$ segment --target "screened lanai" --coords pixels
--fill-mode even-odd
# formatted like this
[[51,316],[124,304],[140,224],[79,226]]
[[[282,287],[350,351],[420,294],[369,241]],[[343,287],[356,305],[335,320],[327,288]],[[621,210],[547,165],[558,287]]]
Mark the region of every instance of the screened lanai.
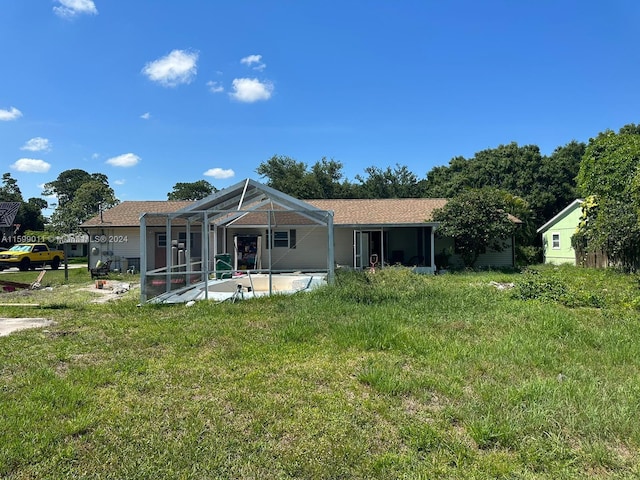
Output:
[[[332,211],[323,210],[250,179],[246,179],[178,211],[170,213],[144,213],[140,219],[141,303],[160,298],[183,298],[178,295],[197,286],[201,288],[205,299],[209,299],[209,283],[242,276],[248,278],[247,290],[252,291],[260,274],[265,279],[268,295],[277,290],[274,276],[282,274],[308,274],[323,275],[327,282],[332,282],[334,275],[334,228]],[[237,281],[233,288],[240,288]]]

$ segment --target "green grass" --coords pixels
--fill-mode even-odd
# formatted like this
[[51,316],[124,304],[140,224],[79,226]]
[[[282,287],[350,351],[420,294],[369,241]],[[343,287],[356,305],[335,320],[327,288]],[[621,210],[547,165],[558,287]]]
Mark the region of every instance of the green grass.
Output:
[[[0,340],[0,478],[348,478],[637,478],[640,474],[640,319],[638,279],[608,270],[590,270],[562,267],[515,273],[488,272],[419,277],[404,269],[386,269],[371,275],[347,273],[338,275],[336,285],[309,294],[264,298],[237,303],[137,307],[138,298],[132,293],[119,301],[97,306],[82,299],[56,303],[63,308],[36,309],[37,315],[57,320],[57,326],[19,332]],[[488,282],[516,283],[512,290],[499,291]],[[10,309],[12,316],[23,316],[35,310]],[[76,285],[88,281],[88,273],[78,274]]]

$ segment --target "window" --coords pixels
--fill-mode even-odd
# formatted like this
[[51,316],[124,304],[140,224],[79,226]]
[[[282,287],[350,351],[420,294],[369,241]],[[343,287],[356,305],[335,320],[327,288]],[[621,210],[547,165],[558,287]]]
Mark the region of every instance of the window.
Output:
[[289,238],[288,231],[277,231],[273,233],[274,237],[273,238],[273,244],[274,248],[281,247],[288,248],[289,244]]
[[276,231],[272,232],[272,238],[269,238],[269,230],[266,231],[267,240],[267,249],[271,245],[275,248],[285,248],[296,249],[296,230],[292,230]]
[[194,242],[195,236],[195,235],[192,231],[190,234],[190,240],[189,245],[187,245],[186,238],[186,232],[179,232],[178,235],[178,243],[182,243],[185,247],[185,248],[193,250],[194,248],[195,240]]
[[167,241],[166,233],[158,233],[156,239],[157,237],[157,247],[164,248],[166,247],[166,239]]
[[552,233],[552,249],[560,249],[560,234],[558,233]]

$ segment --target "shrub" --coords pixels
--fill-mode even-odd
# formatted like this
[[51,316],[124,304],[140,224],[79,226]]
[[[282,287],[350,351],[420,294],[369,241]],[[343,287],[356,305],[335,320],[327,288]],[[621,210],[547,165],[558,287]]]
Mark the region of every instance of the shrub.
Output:
[[604,307],[605,302],[603,296],[594,292],[581,290],[571,286],[558,276],[548,273],[542,274],[534,270],[529,270],[524,273],[521,281],[517,282],[515,287],[512,292],[513,298],[524,300],[539,300],[544,301],[557,302],[569,307],[587,307],[600,308]]

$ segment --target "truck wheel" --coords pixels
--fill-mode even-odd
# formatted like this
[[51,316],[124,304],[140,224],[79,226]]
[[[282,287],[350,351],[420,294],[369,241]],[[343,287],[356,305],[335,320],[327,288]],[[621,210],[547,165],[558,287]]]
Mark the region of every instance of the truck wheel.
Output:
[[51,264],[51,268],[52,270],[56,270],[59,268],[60,264],[60,259],[59,257],[55,257],[52,262]]
[[30,261],[28,258],[24,258],[20,263],[19,266],[19,270],[22,271],[26,271],[29,269],[30,265]]

